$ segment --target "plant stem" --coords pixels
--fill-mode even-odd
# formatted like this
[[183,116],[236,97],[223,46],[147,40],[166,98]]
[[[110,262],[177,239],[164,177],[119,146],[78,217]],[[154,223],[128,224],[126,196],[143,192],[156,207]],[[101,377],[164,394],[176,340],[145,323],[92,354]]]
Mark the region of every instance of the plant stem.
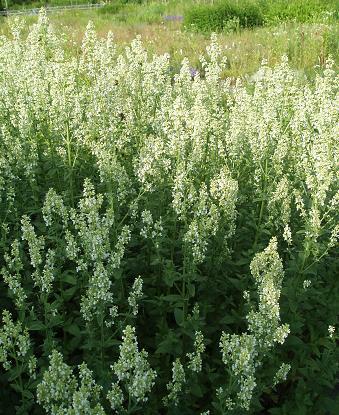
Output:
[[255,250],[256,249],[259,238],[260,237],[262,220],[264,211],[266,191],[267,177],[268,162],[267,157],[265,161],[264,178],[264,182],[262,191],[262,195],[261,202],[257,227],[255,238],[253,246],[253,250]]
[[68,166],[69,174],[68,172],[69,180],[69,184],[71,200],[71,206],[74,207],[74,203],[73,184],[73,167],[72,163],[71,144],[69,126],[68,121],[66,124],[66,134],[67,152],[68,162]]

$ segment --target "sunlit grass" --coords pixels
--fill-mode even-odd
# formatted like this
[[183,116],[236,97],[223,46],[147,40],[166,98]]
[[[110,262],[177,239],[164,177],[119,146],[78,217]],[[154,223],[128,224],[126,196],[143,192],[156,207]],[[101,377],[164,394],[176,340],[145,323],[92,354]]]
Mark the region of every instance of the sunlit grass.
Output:
[[[328,23],[308,24],[286,23],[275,27],[264,27],[251,30],[247,29],[238,32],[218,34],[218,39],[223,48],[228,60],[228,67],[224,76],[241,76],[253,73],[264,58],[271,64],[277,63],[282,55],[287,55],[292,66],[296,69],[312,74],[316,65],[323,65],[328,55],[338,60],[338,45],[339,31],[337,25]],[[89,20],[93,22],[99,36],[105,37],[109,31],[113,32],[116,43],[121,49],[139,34],[148,50],[155,53],[161,53],[170,52],[174,69],[179,66],[183,57],[188,57],[194,67],[199,67],[199,55],[203,53],[209,41],[209,36],[190,32],[185,30],[180,21],[168,22],[161,18],[159,22],[147,23],[140,14],[137,21],[134,15],[134,23],[131,15],[126,21],[109,14],[102,14],[92,10],[50,14],[50,19],[57,32],[66,34],[68,50],[73,53],[81,43],[82,38]],[[9,34],[9,26],[14,17],[0,19],[0,33]],[[36,16],[26,16],[26,26],[28,27],[36,21]],[[142,7],[135,7],[130,9],[142,11]],[[159,7],[165,7],[159,3]],[[171,11],[174,15],[176,10]]]

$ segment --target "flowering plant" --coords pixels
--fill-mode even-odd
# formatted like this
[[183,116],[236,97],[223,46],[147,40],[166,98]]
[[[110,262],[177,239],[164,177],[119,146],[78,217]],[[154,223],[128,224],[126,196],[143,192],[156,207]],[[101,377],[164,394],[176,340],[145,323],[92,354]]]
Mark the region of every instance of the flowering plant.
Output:
[[263,61],[259,77],[250,84],[222,79],[226,61],[214,35],[201,62],[202,70],[192,75],[190,62],[184,58],[180,71],[173,75],[168,54],[150,57],[138,37],[119,55],[111,35],[100,40],[89,23],[79,56],[68,56],[43,12],[25,37],[19,21],[13,22],[11,36],[0,38],[0,177],[1,255],[0,306],[3,317],[0,329],[0,407],[17,414],[122,414],[273,413],[335,413],[338,406],[330,389],[334,385],[338,362],[336,354],[338,303],[335,250],[338,237],[338,139],[338,80],[331,59],[313,81],[297,76],[285,57],[273,68]]

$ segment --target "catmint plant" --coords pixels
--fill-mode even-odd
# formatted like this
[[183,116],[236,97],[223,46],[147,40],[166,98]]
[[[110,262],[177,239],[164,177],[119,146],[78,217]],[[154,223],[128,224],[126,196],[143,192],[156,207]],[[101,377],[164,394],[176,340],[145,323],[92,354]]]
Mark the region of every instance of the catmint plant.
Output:
[[[125,411],[130,414],[137,409],[143,402],[147,402],[149,393],[154,385],[156,373],[150,366],[147,360],[148,355],[145,350],[139,351],[137,340],[135,333],[135,328],[131,326],[127,326],[123,332],[122,344],[120,346],[120,352],[118,361],[113,364],[111,368],[115,376],[118,380],[117,383],[113,383],[110,391],[108,395],[112,409],[116,410]],[[127,407],[122,404],[127,400]]]
[[322,64],[306,77],[290,63],[287,56],[260,63],[255,75],[239,79],[226,77],[231,62],[227,62],[227,53],[214,34],[198,65],[183,56],[177,66],[170,54],[151,54],[140,36],[122,48],[111,33],[104,37],[97,35],[93,22],[88,25],[80,47],[55,29],[43,9],[32,25],[8,16],[0,43],[0,308],[4,318],[0,326],[0,351],[1,375],[0,408],[12,414],[144,414],[173,413],[228,414],[271,412],[292,413],[297,409],[302,413],[338,412],[333,390],[338,370],[336,349],[338,318],[337,248],[338,244],[338,78],[334,60],[326,56],[329,22],[314,30],[324,42]]

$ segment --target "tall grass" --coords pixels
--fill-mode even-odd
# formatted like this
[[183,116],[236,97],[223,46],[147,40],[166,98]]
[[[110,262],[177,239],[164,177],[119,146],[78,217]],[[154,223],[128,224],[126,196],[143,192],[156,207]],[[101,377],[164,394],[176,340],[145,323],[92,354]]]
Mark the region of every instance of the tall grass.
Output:
[[337,2],[331,0],[327,1],[317,0],[298,0],[294,1],[282,0],[273,1],[271,0],[246,0],[242,1],[232,0],[216,0],[215,2],[201,3],[193,4],[191,8],[185,13],[185,24],[187,28],[207,33],[215,31],[220,32],[224,30],[235,29],[243,27],[251,27],[264,25],[273,25],[292,21],[302,23],[311,22],[336,21],[338,18],[339,7]]
[[[305,71],[308,76],[315,76],[317,66],[323,66],[328,56],[332,56],[338,63],[338,25],[331,23],[317,23],[301,24],[290,22],[272,26],[218,34],[218,40],[228,61],[223,76],[240,76],[253,75],[264,58],[272,65],[278,62],[282,55],[288,55],[292,68]],[[181,23],[177,21],[165,21],[158,23],[141,23],[138,14],[128,15],[125,10],[125,21],[120,15],[102,14],[91,11],[81,11],[69,13],[61,13],[49,16],[57,31],[68,39],[64,46],[67,53],[73,55],[78,53],[88,20],[92,20],[100,37],[105,37],[109,31],[113,32],[118,47],[120,51],[134,39],[136,35],[141,35],[150,53],[160,53],[171,52],[171,65],[174,71],[179,67],[184,56],[188,56],[193,67],[200,68],[200,63],[198,57],[205,49],[209,42],[209,38],[203,34],[181,30]],[[8,23],[13,22],[13,18],[0,18],[0,33],[8,34],[10,30]],[[27,17],[24,26],[24,31],[28,30],[29,25],[36,21],[36,17]],[[177,15],[176,10],[163,12]],[[146,13],[145,20],[150,16]]]

